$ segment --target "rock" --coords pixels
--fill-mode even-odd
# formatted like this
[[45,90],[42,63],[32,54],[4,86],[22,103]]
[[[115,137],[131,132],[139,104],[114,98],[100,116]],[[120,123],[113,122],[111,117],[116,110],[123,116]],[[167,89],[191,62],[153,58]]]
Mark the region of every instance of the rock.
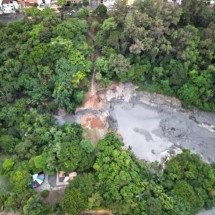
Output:
[[106,99],[109,103],[113,98],[118,98],[118,99],[122,97],[123,87],[124,89],[123,85],[119,85],[113,84],[109,87],[111,88],[107,90],[106,93]]
[[214,125],[215,127],[215,114],[212,112],[205,112],[195,109],[193,113],[194,116],[196,121],[201,124],[201,123],[209,125]]
[[164,106],[168,108],[179,109],[181,108],[181,104],[180,100],[177,99],[173,97],[165,96],[160,94],[144,92],[139,92],[139,97],[138,95],[140,102],[141,102],[148,105],[153,106],[160,107]]

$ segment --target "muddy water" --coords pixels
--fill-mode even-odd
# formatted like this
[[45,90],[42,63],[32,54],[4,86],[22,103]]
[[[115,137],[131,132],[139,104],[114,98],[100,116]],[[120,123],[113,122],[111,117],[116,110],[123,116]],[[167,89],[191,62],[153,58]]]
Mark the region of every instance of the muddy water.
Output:
[[168,110],[160,108],[151,107],[147,105],[139,103],[132,104],[122,101],[120,102],[115,102],[112,106],[111,116],[117,121],[118,131],[122,136],[125,144],[127,147],[131,146],[134,153],[137,157],[151,162],[156,160],[159,161],[168,154],[180,152],[180,149],[187,148],[194,152],[199,154],[206,162],[215,162],[215,133],[212,132],[200,126],[186,114],[174,111],[175,110]]
[[161,137],[156,134],[158,128],[161,120],[160,114],[156,111],[145,106],[137,105],[133,106],[128,103],[122,102],[121,104],[117,103],[112,107],[114,107],[111,113],[112,117],[115,118],[118,124],[118,132],[122,135],[125,146],[129,147],[130,146],[135,155],[139,158],[152,162],[158,160],[160,161],[161,157],[161,153],[167,150],[173,146],[173,144],[165,138]]

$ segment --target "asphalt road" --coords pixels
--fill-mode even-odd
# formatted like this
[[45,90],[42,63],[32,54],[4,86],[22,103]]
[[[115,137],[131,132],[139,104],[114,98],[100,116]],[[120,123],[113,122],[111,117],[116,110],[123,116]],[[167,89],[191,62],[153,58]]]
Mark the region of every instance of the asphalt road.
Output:
[[3,24],[7,24],[9,22],[15,22],[23,19],[24,18],[24,14],[8,14],[6,15],[5,13],[4,15],[0,15],[0,21],[4,22],[3,23]]

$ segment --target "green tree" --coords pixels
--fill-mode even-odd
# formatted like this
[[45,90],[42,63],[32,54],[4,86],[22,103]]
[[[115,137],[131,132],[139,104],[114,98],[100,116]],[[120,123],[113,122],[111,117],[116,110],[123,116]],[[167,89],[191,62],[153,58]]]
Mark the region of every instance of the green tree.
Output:
[[46,198],[49,194],[49,190],[44,190],[41,192],[41,196],[44,198]]
[[148,199],[147,204],[147,214],[151,215],[155,214],[153,215],[162,215],[162,207],[161,202],[157,199],[150,197],[152,198]]
[[183,11],[181,21],[184,24],[193,24],[198,27],[205,27],[212,21],[214,21],[214,10],[211,10],[210,6],[205,2],[207,1],[195,0],[197,1],[192,0],[188,0],[186,1],[182,1],[182,7]]
[[40,32],[39,34],[39,38],[40,42],[50,42],[52,36],[52,32],[51,29],[47,28],[43,28]]
[[30,183],[30,174],[25,170],[17,170],[16,172],[15,170],[11,176],[11,182],[13,186],[13,191],[17,193],[19,193],[23,191],[29,187]]
[[15,195],[16,199],[16,208],[20,211],[22,211],[24,206],[26,205],[28,201],[31,197],[33,194],[34,196],[34,191],[31,189],[27,189],[29,190],[25,190],[17,195]]
[[54,17],[56,15],[56,11],[54,9],[47,7],[46,7],[41,11],[41,15],[45,18],[50,17]]
[[101,31],[102,30],[105,32],[109,32],[115,30],[116,30],[117,26],[117,24],[114,18],[115,17],[111,17],[106,19],[105,19],[101,27]]
[[92,153],[94,150],[94,148],[90,141],[86,139],[82,139],[84,140],[81,140],[80,144],[83,149],[88,153]]
[[71,215],[77,215],[83,210],[87,207],[87,205],[85,199],[84,194],[79,191],[79,190],[80,189],[74,188],[70,190],[66,190],[65,194],[64,195],[63,199],[62,199],[60,204],[64,212],[65,212]]
[[109,61],[109,67],[110,71],[116,72],[115,73],[119,79],[124,80],[125,80],[129,69],[130,69],[130,63],[129,59],[126,59],[123,55],[119,54],[120,55],[111,55]]
[[103,4],[99,4],[99,6],[92,12],[95,14],[99,16],[103,17],[107,15],[107,7]]
[[97,59],[95,63],[95,67],[96,71],[97,72],[110,79],[112,76],[111,72],[109,70],[109,64],[108,60],[104,57],[101,57],[97,58]]
[[42,13],[39,9],[36,8],[38,7],[29,7],[31,8],[27,8],[26,7],[25,12],[27,16],[31,16],[35,17],[36,16],[40,17]]
[[79,189],[82,194],[84,194],[85,201],[87,202],[89,197],[94,193],[96,184],[96,178],[94,174],[90,173],[84,174],[80,176],[79,175],[75,177],[73,181],[68,185],[67,189],[70,190],[75,188]]
[[14,151],[15,146],[18,142],[18,139],[10,135],[1,135],[0,140],[0,148],[3,152],[4,153],[12,154]]
[[139,172],[140,170],[134,161],[131,155],[127,152],[122,150],[121,147],[124,144],[114,134],[110,133],[104,139],[99,142],[98,147],[100,151],[97,157],[95,164],[93,166],[97,173],[99,181],[99,185],[98,189],[101,196],[108,205],[116,211],[120,210],[120,207],[125,207],[128,214],[132,212],[137,206],[134,196],[138,195],[141,191],[141,178]]
[[188,214],[192,213],[196,213],[201,207],[206,207],[211,206],[214,198],[213,195],[211,197],[210,193],[213,189],[214,183],[215,183],[214,176],[215,170],[213,166],[209,164],[203,162],[198,155],[191,154],[189,150],[184,150],[183,153],[174,158],[168,162],[164,174],[164,181],[169,181],[173,183],[170,187],[166,186],[165,182],[162,184],[174,195],[178,195],[175,197],[177,202],[176,207],[182,207],[183,204],[187,208]]
[[178,181],[175,186],[174,191],[176,195],[182,199],[183,199],[183,201],[188,203],[189,205],[190,211],[191,209],[190,213],[196,212],[204,205],[200,205],[197,203],[199,203],[196,196],[194,189],[188,183],[184,181]]
[[83,171],[88,169],[92,167],[94,159],[94,157],[93,153],[87,153],[81,146],[79,142],[80,141],[73,141],[72,143],[68,142],[61,143],[59,152],[58,153],[58,168],[62,170],[67,172],[71,172],[78,169],[78,170]]
[[5,203],[5,209],[8,210],[13,210],[11,211],[16,210],[16,200],[15,195],[9,195]]
[[1,193],[0,196],[0,210],[1,212],[5,210],[5,206],[7,206],[5,204],[10,195],[6,193]]
[[83,4],[85,7],[89,6],[89,1],[87,0],[83,0]]
[[[72,87],[71,80],[72,72],[74,72],[74,67],[69,60],[63,58],[59,60],[56,66],[56,72],[58,75],[58,79],[56,76],[55,89],[53,95],[57,104],[61,107],[65,107],[70,111],[74,110],[73,96],[73,92],[74,92]],[[67,78],[71,77],[70,78],[70,79]]]
[[65,19],[64,18],[64,7],[66,4],[66,0],[57,0],[57,5],[61,7],[60,10],[61,20]]
[[61,6],[61,7],[65,5],[66,4],[66,0],[58,0],[57,3],[57,5]]
[[13,168],[15,163],[13,159],[6,159],[3,163],[2,168],[5,175],[9,174],[8,173],[12,172]]
[[76,14],[78,18],[85,18],[89,16],[89,12],[88,9],[84,8],[83,9],[79,9]]
[[46,205],[42,202],[42,200],[38,194],[34,194],[33,196],[29,198],[26,204],[23,208],[23,214],[26,215],[42,215],[47,213],[47,209]]

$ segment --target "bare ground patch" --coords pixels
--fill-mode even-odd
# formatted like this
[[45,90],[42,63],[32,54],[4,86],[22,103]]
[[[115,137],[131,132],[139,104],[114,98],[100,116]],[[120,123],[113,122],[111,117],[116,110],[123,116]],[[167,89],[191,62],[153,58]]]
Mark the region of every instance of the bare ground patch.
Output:
[[47,196],[44,200],[45,202],[50,204],[52,205],[60,202],[64,195],[64,193],[65,189],[62,189],[58,190],[50,190],[48,197]]

